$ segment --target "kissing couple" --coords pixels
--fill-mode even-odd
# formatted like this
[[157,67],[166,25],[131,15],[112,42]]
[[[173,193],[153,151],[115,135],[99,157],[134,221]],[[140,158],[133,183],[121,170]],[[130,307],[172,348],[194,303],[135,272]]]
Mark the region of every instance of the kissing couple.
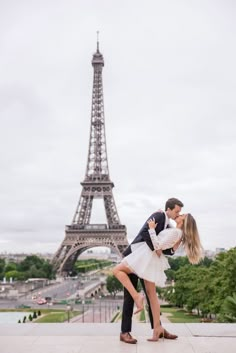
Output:
[[[146,297],[151,326],[153,330],[153,336],[147,340],[153,342],[160,340],[158,338],[175,339],[178,337],[170,333],[162,327],[160,319],[160,306],[156,290],[156,286],[165,287],[166,276],[164,271],[170,268],[166,255],[173,255],[181,243],[191,264],[197,264],[203,258],[203,249],[201,244],[195,219],[190,213],[184,214],[180,214],[181,210],[184,205],[181,201],[175,198],[171,198],[166,201],[165,208],[165,212],[161,211],[154,212],[146,221],[136,237],[124,252],[124,257],[121,262],[113,268],[113,275],[120,281],[124,287],[124,295],[120,339],[123,342],[133,344],[137,343],[137,339],[131,335],[132,323],[132,315],[142,311],[144,307],[144,298],[142,294],[137,291],[138,281],[140,280],[142,286]],[[173,227],[170,223],[170,218],[176,222],[176,227]],[[133,314],[134,302],[136,306],[136,310]]]

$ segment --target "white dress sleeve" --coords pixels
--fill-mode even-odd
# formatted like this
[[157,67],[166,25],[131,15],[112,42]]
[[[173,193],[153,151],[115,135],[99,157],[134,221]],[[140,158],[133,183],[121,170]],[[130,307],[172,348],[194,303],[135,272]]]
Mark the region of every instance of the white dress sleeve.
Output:
[[162,250],[168,249],[173,247],[176,242],[180,239],[182,235],[182,231],[180,229],[176,228],[168,228],[162,231],[157,235],[154,229],[148,229],[149,233],[154,249],[157,250],[161,249]]

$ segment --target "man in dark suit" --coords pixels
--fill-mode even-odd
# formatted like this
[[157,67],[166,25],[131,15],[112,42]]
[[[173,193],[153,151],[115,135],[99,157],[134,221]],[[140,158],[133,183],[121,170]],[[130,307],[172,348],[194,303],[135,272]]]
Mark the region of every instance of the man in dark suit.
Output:
[[[174,220],[178,217],[182,207],[184,206],[182,202],[175,198],[171,198],[166,201],[165,212],[161,211],[158,211],[152,214],[148,219],[153,219],[154,218],[157,225],[155,230],[157,235],[164,229],[170,226],[169,223],[169,218]],[[126,343],[134,344],[138,342],[131,334],[133,309],[134,305],[134,301],[129,292],[124,287],[124,297],[123,306],[121,327],[120,340]],[[133,244],[145,241],[151,250],[155,252],[148,230],[148,225],[146,221],[136,237],[123,253],[124,257],[128,255],[132,252],[131,249],[131,244]],[[140,279],[136,274],[132,273],[129,276],[133,285],[137,290],[138,280],[140,280],[147,299],[149,316],[152,329],[153,329],[153,319],[149,300],[147,296],[143,279]],[[164,337],[167,339],[176,339],[178,336],[171,334],[164,329]],[[165,255],[174,255],[175,249],[171,248],[171,249],[162,250]]]

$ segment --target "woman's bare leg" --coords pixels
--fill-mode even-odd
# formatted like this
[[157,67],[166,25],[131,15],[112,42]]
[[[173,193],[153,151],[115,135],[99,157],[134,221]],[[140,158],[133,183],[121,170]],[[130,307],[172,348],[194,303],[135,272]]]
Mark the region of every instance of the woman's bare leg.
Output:
[[147,340],[152,341],[158,341],[160,334],[163,333],[164,329],[162,327],[160,323],[160,306],[159,301],[157,296],[155,283],[144,280],[146,290],[150,303],[152,313],[153,317],[153,337],[150,339]]
[[144,299],[143,295],[138,292],[137,291],[134,287],[128,276],[128,274],[132,273],[128,266],[127,266],[123,263],[121,263],[114,267],[112,271],[114,276],[121,282],[123,286],[127,289],[134,300],[137,307],[137,310],[133,313],[135,314],[143,310],[143,303]]

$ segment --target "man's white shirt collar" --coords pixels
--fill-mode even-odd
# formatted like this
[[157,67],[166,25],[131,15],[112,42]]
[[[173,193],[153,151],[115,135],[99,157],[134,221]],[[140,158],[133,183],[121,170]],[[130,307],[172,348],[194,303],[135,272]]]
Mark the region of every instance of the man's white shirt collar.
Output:
[[165,211],[165,224],[164,229],[169,225],[170,225],[168,216],[167,215]]

